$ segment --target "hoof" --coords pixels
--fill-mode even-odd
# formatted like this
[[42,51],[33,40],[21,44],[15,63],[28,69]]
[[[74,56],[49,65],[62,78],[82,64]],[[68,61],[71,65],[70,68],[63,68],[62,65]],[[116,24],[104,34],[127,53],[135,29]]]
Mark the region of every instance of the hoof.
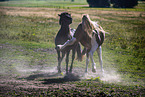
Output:
[[72,72],[72,70],[69,70],[70,75]]
[[58,73],[61,73],[61,67],[57,66]]
[[96,73],[96,69],[92,69],[92,72],[95,73]]
[[59,71],[57,72],[61,74],[62,73],[61,70],[57,70]]
[[104,70],[100,70],[102,71],[102,75],[104,76]]
[[85,69],[85,73],[88,73],[88,69]]
[[69,75],[71,73],[67,71],[66,70],[66,75]]

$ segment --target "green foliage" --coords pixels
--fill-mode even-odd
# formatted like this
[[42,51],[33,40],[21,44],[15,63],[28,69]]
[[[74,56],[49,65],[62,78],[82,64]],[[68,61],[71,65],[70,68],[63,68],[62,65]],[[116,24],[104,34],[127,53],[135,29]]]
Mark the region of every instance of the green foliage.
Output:
[[132,8],[138,4],[138,0],[111,0],[112,5],[113,3],[113,7],[121,8],[119,7],[124,8]]
[[97,77],[93,78],[93,77],[90,79],[86,79],[86,81],[91,81],[102,82],[100,78],[101,77]]
[[89,7],[110,7],[110,4],[109,0],[87,0],[87,1],[89,5]]

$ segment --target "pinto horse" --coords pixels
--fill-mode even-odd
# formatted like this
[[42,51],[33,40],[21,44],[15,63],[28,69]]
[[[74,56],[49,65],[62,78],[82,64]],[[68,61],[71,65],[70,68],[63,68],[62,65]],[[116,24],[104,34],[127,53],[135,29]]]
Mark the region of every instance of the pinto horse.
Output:
[[92,72],[96,72],[96,68],[95,63],[93,57],[94,52],[97,51],[99,57],[99,61],[101,66],[101,71],[104,72],[103,68],[102,59],[102,53],[101,46],[103,42],[105,37],[105,33],[106,33],[101,26],[96,23],[98,22],[91,21],[89,17],[89,15],[83,15],[82,19],[82,23],[79,24],[74,35],[72,39],[66,42],[62,45],[58,45],[57,48],[58,50],[62,50],[66,48],[68,46],[72,45],[77,42],[80,42],[86,49],[87,56],[86,61],[86,67],[85,72],[89,71],[88,70],[89,59],[89,55],[92,63]]
[[[73,35],[74,35],[75,29],[70,29],[70,26],[68,26],[72,23],[72,19],[71,14],[67,13],[68,12],[64,12],[60,14],[58,14],[59,18],[60,16],[59,23],[61,26],[61,27],[57,34],[55,38],[55,45],[57,48],[57,45],[61,45],[63,44],[68,40],[72,39]],[[71,49],[72,51],[72,60],[71,65],[69,70],[70,74],[72,72],[74,57],[75,59],[75,52],[77,52],[78,58],[80,61],[81,59],[81,48],[79,43],[77,42],[70,46],[67,46],[65,49],[61,50],[62,51],[55,49],[57,50],[58,60],[58,65],[57,70],[58,68],[58,73],[61,73],[61,63],[65,55],[66,55],[66,72],[68,75],[68,71],[69,55]]]

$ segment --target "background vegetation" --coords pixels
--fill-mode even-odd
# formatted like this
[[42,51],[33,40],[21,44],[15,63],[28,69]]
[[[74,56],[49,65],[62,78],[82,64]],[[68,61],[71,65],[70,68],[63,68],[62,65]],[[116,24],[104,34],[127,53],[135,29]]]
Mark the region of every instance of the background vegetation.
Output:
[[[111,7],[120,8],[132,8],[138,4],[138,0],[87,0],[87,2],[88,2],[90,7],[110,7],[111,6]],[[112,7],[111,4],[113,5]]]
[[[55,36],[58,31],[60,27],[58,23],[59,17],[56,15],[64,11],[67,11],[71,13],[73,18],[73,22],[71,25],[72,28],[76,28],[81,21],[82,14],[89,14],[92,20],[97,21],[106,31],[111,33],[106,35],[105,41],[102,47],[103,49],[103,62],[104,68],[107,73],[111,74],[118,73],[121,77],[121,82],[110,84],[106,81],[100,81],[101,78],[86,80],[73,82],[69,82],[66,84],[73,84],[77,87],[72,87],[76,92],[83,91],[88,92],[88,94],[98,93],[98,95],[118,95],[133,95],[134,92],[136,96],[137,95],[143,95],[144,91],[145,73],[145,32],[145,2],[138,2],[139,4],[134,8],[88,8],[86,1],[82,0],[81,1],[75,0],[74,2],[68,1],[48,1],[50,0],[38,1],[34,0],[22,1],[10,1],[0,2],[0,67],[0,76],[8,75],[15,76],[14,78],[18,78],[25,75],[26,73],[23,74],[17,71],[27,69],[28,71],[35,67],[39,68],[40,70],[33,70],[36,72],[26,72],[30,75],[37,73],[42,73],[40,68],[55,67],[57,66],[57,56],[55,51],[54,40]],[[79,62],[75,61],[74,68],[83,68],[81,69],[83,73],[85,66],[85,59],[83,62]],[[61,92],[57,89],[54,89],[54,91],[42,90],[39,92],[47,91],[43,94],[47,95],[50,91],[50,95],[55,95],[56,92]],[[84,90],[83,87],[88,88],[92,87],[97,86],[91,89],[99,89],[95,92],[92,92],[88,90]],[[99,71],[98,58],[96,52],[94,58],[97,63],[97,67]],[[73,91],[71,89],[64,93],[72,93]],[[16,93],[12,91],[12,95],[16,95],[21,92]],[[65,62],[61,65],[65,68]],[[111,82],[116,82],[114,78]],[[41,81],[46,81],[45,79],[41,79]],[[113,70],[117,72],[112,73]],[[89,68],[92,66],[90,64]],[[36,93],[31,93],[34,95]],[[130,86],[123,86],[128,85]]]

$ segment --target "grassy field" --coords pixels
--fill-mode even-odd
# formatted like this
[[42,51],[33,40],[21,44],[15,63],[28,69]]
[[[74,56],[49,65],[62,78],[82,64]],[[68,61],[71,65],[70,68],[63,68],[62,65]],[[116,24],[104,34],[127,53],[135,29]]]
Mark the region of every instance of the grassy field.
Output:
[[17,7],[15,6],[20,7],[45,7],[49,8],[47,7],[52,8],[70,8],[75,7],[73,8],[78,7],[80,7],[77,5],[82,5],[80,6],[84,5],[88,5],[87,4],[85,0],[75,0],[75,2],[71,2],[71,0],[66,0],[64,3],[64,0],[52,0],[54,1],[50,0],[17,0],[19,1],[15,0],[14,1],[12,0],[11,1],[5,2],[2,3],[1,6],[13,6]]
[[[65,1],[57,1],[50,2],[49,0],[39,1],[32,0],[24,1],[14,1],[0,2],[0,67],[0,75],[1,79],[0,84],[0,96],[13,95],[13,96],[24,95],[28,96],[32,95],[47,96],[59,95],[60,96],[65,95],[69,95],[73,96],[77,95],[81,96],[86,95],[91,96],[95,95],[106,96],[144,96],[145,90],[145,50],[145,3],[141,2],[134,8],[129,9],[113,8],[89,8],[86,2],[82,0],[81,1],[75,0],[75,2]],[[105,43],[102,45],[103,55],[103,63],[105,71],[104,77],[99,75],[100,68],[98,60],[97,53],[95,53],[94,58],[97,65],[97,75],[89,72],[86,78],[83,75],[85,68],[85,58],[81,63],[75,60],[74,65],[74,73],[76,73],[82,77],[78,81],[70,80],[66,80],[64,76],[49,76],[56,73],[57,61],[57,55],[55,50],[54,39],[60,27],[58,23],[59,18],[58,14],[65,11],[70,12],[73,18],[73,23],[71,24],[71,28],[76,28],[81,21],[82,14],[89,14],[91,19],[98,22],[106,31],[111,33],[106,35]],[[65,74],[65,60],[62,64],[63,73]],[[89,68],[91,68],[91,64],[90,62]]]

